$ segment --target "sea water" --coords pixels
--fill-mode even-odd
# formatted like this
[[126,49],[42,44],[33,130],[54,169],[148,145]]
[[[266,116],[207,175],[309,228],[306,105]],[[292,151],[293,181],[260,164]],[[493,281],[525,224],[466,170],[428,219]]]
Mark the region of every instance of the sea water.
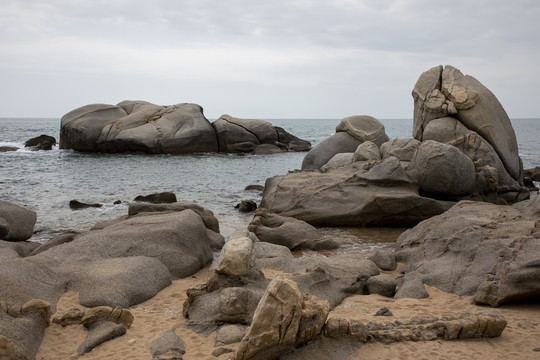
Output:
[[[46,119],[0,118],[0,146],[10,145],[20,147],[18,151],[0,153],[0,199],[24,206],[37,212],[37,222],[32,240],[45,241],[67,230],[85,231],[91,228],[95,223],[127,214],[128,205],[136,196],[167,191],[175,193],[179,201],[195,202],[214,212],[220,223],[222,235],[228,236],[237,228],[248,224],[254,214],[240,213],[233,207],[242,200],[255,200],[258,204],[261,199],[260,192],[244,190],[249,185],[264,185],[266,179],[273,176],[286,174],[290,170],[300,169],[305,153],[287,153],[267,155],[201,154],[178,155],[98,154],[77,153],[71,150],[59,150],[57,146],[51,151],[30,151],[24,149],[24,141],[43,134],[59,138],[60,119]],[[335,132],[339,119],[270,119],[271,123],[315,145]],[[540,119],[512,119],[519,146],[519,151],[525,168],[540,166]],[[381,120],[390,138],[412,137],[412,120],[401,119]],[[88,203],[102,203],[104,207],[71,210],[68,202],[73,199]],[[382,238],[386,231],[373,233]],[[373,235],[371,230],[366,236],[367,242]],[[122,203],[114,204],[118,199]]]

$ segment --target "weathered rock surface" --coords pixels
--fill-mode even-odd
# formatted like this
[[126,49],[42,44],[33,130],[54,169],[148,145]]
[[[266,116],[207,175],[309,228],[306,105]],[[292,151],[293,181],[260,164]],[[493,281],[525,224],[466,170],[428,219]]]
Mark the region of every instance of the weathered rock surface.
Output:
[[323,330],[325,336],[332,338],[351,337],[361,342],[380,342],[387,343],[409,341],[431,341],[439,339],[449,340],[458,339],[488,338],[501,336],[507,322],[499,313],[491,311],[480,311],[475,313],[462,313],[449,317],[418,317],[408,320],[401,319],[391,322],[378,322],[374,320],[364,323],[357,320],[330,316]]
[[185,345],[183,341],[175,332],[176,328],[172,328],[154,339],[153,339],[148,348],[152,356],[152,360],[182,360],[183,356],[185,353]]
[[449,115],[457,119],[469,129],[476,132],[491,144],[503,162],[508,172],[514,179],[519,180],[522,171],[519,158],[516,138],[510,121],[502,106],[497,99],[490,91],[474,78],[469,75],[465,76],[457,69],[448,65],[435,67],[422,74],[418,80],[413,90],[413,95],[415,102],[413,136],[423,142],[423,131],[431,120],[444,117]]
[[346,132],[338,132],[333,135],[323,140],[307,153],[303,160],[301,170],[318,170],[337,154],[342,153],[353,153],[362,142]]
[[319,334],[326,320],[329,310],[328,303],[310,295],[302,295],[295,282],[288,275],[280,274],[271,281],[255,312],[252,323],[234,355],[235,360],[256,358],[263,359],[271,359],[299,345],[304,344]]
[[514,133],[506,113],[493,94],[474,79],[463,75],[453,67],[435,67],[421,75],[413,91],[415,106],[413,129],[414,138],[388,140],[383,127],[375,118],[354,116],[345,119],[337,126],[335,134],[323,140],[306,155],[302,164],[302,170],[268,179],[260,206],[269,212],[302,220],[316,226],[413,226],[420,221],[443,212],[460,200],[485,201],[498,204],[511,204],[529,198],[529,190],[523,183],[521,166]]
[[94,348],[100,345],[117,337],[124,335],[126,332],[126,327],[121,324],[117,324],[112,322],[106,321],[102,321],[91,325],[88,328],[89,332],[82,344],[78,347],[77,352],[80,356],[90,351]]
[[410,298],[421,299],[429,297],[429,294],[426,289],[424,284],[420,278],[413,276],[406,276],[403,283],[399,289],[396,293],[394,297],[396,299],[406,298]]
[[303,221],[290,217],[285,217],[262,210],[257,212],[254,217],[248,228],[252,232],[262,241],[285,246],[292,250],[308,249],[315,250],[336,249],[340,245],[332,239],[328,239],[323,237],[316,228]]
[[475,166],[472,160],[453,146],[430,140],[422,142],[418,149],[414,154],[412,159],[407,169],[407,174],[419,185],[421,189],[427,193],[438,195],[464,195],[470,193],[474,186],[476,178],[475,173]]
[[348,134],[362,142],[370,141],[375,143],[379,147],[384,143],[389,140],[386,134],[384,126],[380,121],[370,116],[364,115],[358,115],[345,118],[336,126],[336,133],[343,132],[347,132]]
[[8,241],[23,241],[29,239],[33,233],[35,223],[37,219],[37,214],[33,211],[9,202],[0,200],[0,239]]
[[[76,109],[63,116],[61,121],[60,148],[86,152],[113,152],[178,153],[209,152],[251,152],[262,145],[270,145],[281,151],[306,151],[310,149],[309,142],[299,139],[280,128],[274,127],[264,120],[243,119],[235,118],[225,115],[212,124],[204,117],[202,107],[195,104],[178,104],[170,106],[160,106],[142,101],[123,101],[117,105],[93,104]],[[273,152],[263,146],[258,152]]]
[[454,203],[420,196],[418,186],[413,184],[402,168],[398,158],[390,157],[378,163],[354,162],[351,166],[332,169],[324,173],[311,171],[291,172],[286,175],[271,178],[267,180],[260,207],[272,213],[301,220],[315,226],[382,226],[403,227],[412,226],[423,220],[446,211]]
[[509,206],[496,205],[480,202],[462,201],[443,214],[427,220],[402,234],[396,244],[396,254],[397,260],[404,263],[402,270],[408,276],[416,276],[426,284],[454,294],[472,296],[475,303],[496,306],[521,300],[536,299],[540,296],[540,267],[538,262],[540,251],[540,223],[538,219],[540,212],[540,196],[532,200]]
[[382,274],[374,276],[367,279],[366,283],[366,287],[369,294],[376,294],[381,295],[387,297],[393,297],[396,290],[397,282],[394,277],[388,274]]
[[[38,296],[54,304],[65,290],[79,291],[81,304],[90,307],[103,305],[127,307],[150,298],[161,289],[170,284],[171,279],[190,275],[212,261],[211,239],[207,234],[215,232],[206,226],[200,215],[190,209],[174,212],[169,209],[167,213],[140,213],[106,227],[77,235],[72,240],[50,248],[33,256],[22,258],[13,250],[6,248],[0,248],[1,265],[0,278],[4,285],[0,289],[0,297],[11,303],[22,303]],[[209,223],[218,223],[215,219]],[[209,219],[211,214],[204,214]]]
[[34,359],[44,334],[45,328],[49,326],[50,321],[51,309],[49,303],[37,299],[33,299],[21,305],[19,304],[9,304],[4,301],[0,301],[0,358],[4,359]]
[[222,249],[215,271],[220,274],[234,276],[245,276],[249,274],[249,270],[253,267],[255,258],[253,250],[253,244],[252,240],[246,237],[233,239],[227,242]]

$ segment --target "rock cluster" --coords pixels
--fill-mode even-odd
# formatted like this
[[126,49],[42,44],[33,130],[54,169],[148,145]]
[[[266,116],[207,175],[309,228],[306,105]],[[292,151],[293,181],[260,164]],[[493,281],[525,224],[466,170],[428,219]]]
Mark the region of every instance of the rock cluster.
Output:
[[287,151],[308,151],[311,147],[309,142],[300,139],[266,121],[253,119],[242,119],[223,115],[212,124],[204,117],[202,107],[195,104],[180,104],[169,106],[161,106],[142,101],[124,101],[116,105],[95,104],[83,106],[68,113],[62,117],[60,133],[60,148],[86,152],[106,152],[110,153],[127,152],[162,153],[184,153],[207,152],[244,153],[264,154]]
[[268,179],[260,207],[271,213],[297,218],[316,226],[381,226],[410,227],[423,220],[442,213],[461,200],[478,200],[501,204],[510,204],[529,198],[529,189],[524,186],[521,161],[519,157],[515,135],[508,116],[494,95],[475,79],[450,66],[431,68],[420,76],[413,90],[414,104],[413,138],[388,140],[384,127],[377,119],[367,116],[354,116],[343,119],[336,128],[336,133],[318,144],[304,158],[302,170]]
[[[218,248],[225,242],[219,232],[218,222],[211,212],[195,204],[181,203],[163,204],[138,203],[133,205],[128,216],[96,226],[93,230],[81,234],[72,233],[44,245],[27,248],[18,243],[0,241],[0,299],[12,309],[21,308],[16,304],[23,304],[21,314],[27,316],[27,309],[33,309],[34,299],[51,304],[53,308],[64,292],[71,290],[79,293],[79,301],[82,306],[95,308],[88,313],[99,312],[101,320],[95,323],[87,312],[80,321],[91,330],[79,353],[83,353],[100,343],[125,332],[126,324],[121,324],[127,315],[115,308],[125,308],[142,302],[154,296],[157,292],[170,284],[171,280],[191,275],[213,260],[212,248]],[[42,327],[26,321],[21,326],[9,315],[15,311],[0,312],[0,333],[15,345],[16,350],[26,352],[22,359],[33,359],[48,321]],[[32,333],[24,336],[18,334],[30,331],[24,324],[30,325]],[[75,313],[68,318],[76,322],[79,314]],[[37,345],[32,345],[26,338],[36,339]]]

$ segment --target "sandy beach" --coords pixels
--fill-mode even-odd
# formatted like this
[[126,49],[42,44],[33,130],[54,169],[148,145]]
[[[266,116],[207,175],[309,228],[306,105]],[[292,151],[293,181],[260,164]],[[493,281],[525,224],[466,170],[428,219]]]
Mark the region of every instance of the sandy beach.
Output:
[[[387,344],[377,343],[364,344],[353,354],[346,359],[525,359],[540,359],[540,304],[516,304],[495,309],[504,316],[508,323],[500,338],[448,341],[408,342]],[[205,338],[181,326],[187,321],[182,315],[182,305],[186,297],[186,290],[203,283],[212,275],[213,271],[208,267],[192,276],[173,281],[172,285],[162,290],[153,298],[130,309],[135,318],[132,327],[128,329],[126,334],[99,346],[80,358],[85,359],[149,360],[151,356],[147,348],[150,341],[171,328],[176,328],[175,332],[184,342],[186,347],[185,360],[204,359],[228,359],[231,354],[224,354],[217,358],[213,356],[215,337],[215,331]],[[395,315],[390,320],[411,318],[420,315],[448,315],[463,312],[473,312],[492,308],[472,305],[469,297],[462,297],[443,292],[433,287],[427,287],[430,297],[422,300],[410,299],[395,300],[377,295],[354,296],[348,298],[334,310],[335,314],[368,321],[379,308],[388,307]],[[47,360],[74,359],[78,358],[76,350],[87,335],[87,330],[81,325],[71,325],[63,328],[54,322],[46,331],[36,359]],[[74,307],[80,307],[77,294],[69,291],[59,301],[56,315],[61,314]],[[275,275],[275,271],[267,271],[264,276],[271,277]]]

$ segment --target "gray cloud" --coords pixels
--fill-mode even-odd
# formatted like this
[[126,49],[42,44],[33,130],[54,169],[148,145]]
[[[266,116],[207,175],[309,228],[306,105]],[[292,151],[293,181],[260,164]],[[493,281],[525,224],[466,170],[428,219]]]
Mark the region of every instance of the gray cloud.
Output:
[[[208,117],[216,117],[225,112],[239,116],[262,117],[339,117],[359,113],[367,113],[379,117],[410,117],[412,110],[410,91],[421,72],[439,64],[452,64],[473,75],[492,89],[512,116],[538,116],[532,95],[540,76],[534,69],[540,57],[540,3],[536,1],[457,0],[450,3],[424,0],[390,1],[320,0],[229,1],[191,0],[102,1],[90,0],[53,1],[0,0],[0,75],[6,84],[0,93],[4,116],[59,116],[75,107],[91,102],[114,102],[129,98],[141,98],[163,104],[190,101],[197,102],[206,108]],[[34,104],[31,109],[25,107],[29,102]]]

